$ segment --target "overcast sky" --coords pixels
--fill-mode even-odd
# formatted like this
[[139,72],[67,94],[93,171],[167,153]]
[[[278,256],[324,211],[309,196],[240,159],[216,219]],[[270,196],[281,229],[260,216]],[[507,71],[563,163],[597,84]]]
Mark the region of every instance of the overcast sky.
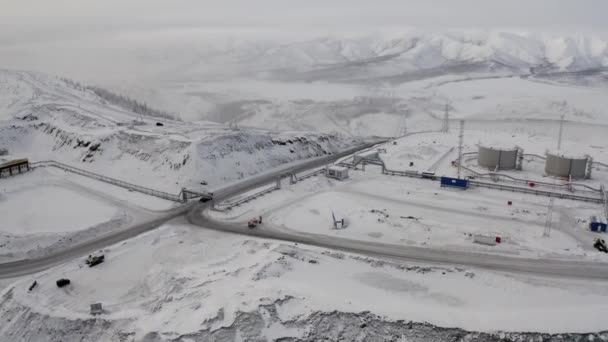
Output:
[[[184,70],[201,57],[193,49],[207,51],[204,41],[248,42],[278,35],[284,42],[330,35],[353,34],[357,35],[402,33],[414,27],[417,31],[437,31],[467,29],[538,31],[560,35],[597,34],[604,39],[608,36],[608,0],[311,0],[43,0],[0,0],[0,68],[40,71],[104,85],[124,84],[127,79],[150,85],[149,77],[180,67]],[[219,39],[225,31],[230,39]]]
[[215,1],[205,0],[0,0],[0,44],[19,43],[34,41],[43,41],[136,30],[188,28],[258,30],[328,31],[345,30],[362,31],[387,27],[456,28],[485,28],[498,29],[509,28],[543,30],[608,30],[608,1],[602,0],[390,0],[222,0]]

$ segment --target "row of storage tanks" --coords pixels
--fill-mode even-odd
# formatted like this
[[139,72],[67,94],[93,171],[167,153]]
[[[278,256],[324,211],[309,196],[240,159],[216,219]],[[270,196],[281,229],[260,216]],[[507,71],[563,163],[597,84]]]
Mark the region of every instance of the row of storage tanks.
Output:
[[[577,157],[568,156],[558,153],[546,152],[545,172],[550,175],[559,177],[588,178],[590,175],[589,171],[593,160],[589,156]],[[494,170],[511,170],[521,168],[521,163],[523,159],[523,150],[517,147],[508,148],[479,145],[478,154],[478,165],[484,167]]]

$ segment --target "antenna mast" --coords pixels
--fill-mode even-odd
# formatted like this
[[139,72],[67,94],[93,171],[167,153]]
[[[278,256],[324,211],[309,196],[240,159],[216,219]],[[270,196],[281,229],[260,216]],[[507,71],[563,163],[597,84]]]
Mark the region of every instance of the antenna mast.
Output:
[[463,145],[464,129],[464,120],[460,120],[459,136],[458,157],[458,161],[457,178],[459,178],[460,180],[461,174],[462,152]]

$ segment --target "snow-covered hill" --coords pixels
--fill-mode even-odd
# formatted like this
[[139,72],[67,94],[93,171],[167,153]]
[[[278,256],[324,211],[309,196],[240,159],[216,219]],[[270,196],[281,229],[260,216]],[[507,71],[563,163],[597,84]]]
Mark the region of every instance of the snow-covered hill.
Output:
[[267,131],[230,129],[222,125],[203,121],[186,123],[174,120],[141,115],[109,102],[76,83],[40,74],[8,71],[0,71],[0,147],[8,150],[10,155],[1,158],[27,157],[34,161],[45,160],[56,160],[127,181],[177,193],[182,186],[199,186],[204,179],[211,186],[238,179],[295,160],[333,153],[350,145],[354,141],[333,135],[299,132],[274,133]]

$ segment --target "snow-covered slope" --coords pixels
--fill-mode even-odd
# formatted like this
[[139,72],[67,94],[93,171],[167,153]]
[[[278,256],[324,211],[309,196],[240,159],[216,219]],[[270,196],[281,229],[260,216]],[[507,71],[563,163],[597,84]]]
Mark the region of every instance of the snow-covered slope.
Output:
[[177,193],[182,186],[195,186],[203,180],[214,186],[250,175],[291,161],[333,153],[350,145],[354,141],[336,136],[302,132],[273,133],[268,131],[230,129],[222,125],[208,122],[185,122],[139,115],[104,100],[91,91],[75,83],[39,74],[8,71],[0,71],[0,147],[7,149],[12,157],[29,157],[32,161],[47,160],[56,160],[106,175],[155,188]]

